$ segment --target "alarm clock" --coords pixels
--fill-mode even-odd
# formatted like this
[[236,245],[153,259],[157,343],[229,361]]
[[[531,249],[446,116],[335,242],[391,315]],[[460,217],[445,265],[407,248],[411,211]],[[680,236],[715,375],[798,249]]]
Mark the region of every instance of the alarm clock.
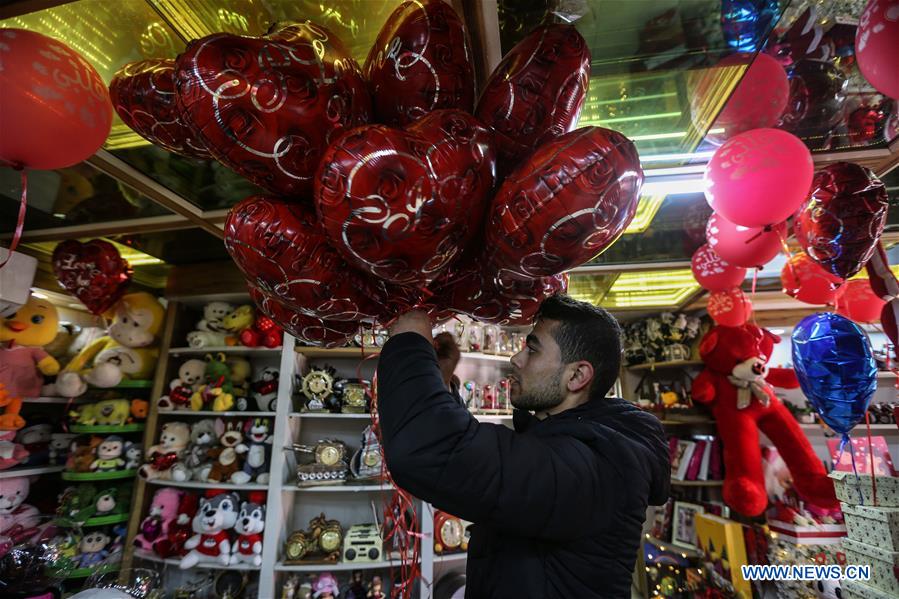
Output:
[[438,554],[462,551],[467,551],[468,545],[468,537],[466,532],[467,524],[459,518],[442,511],[436,510],[434,517],[434,552]]
[[343,549],[343,562],[376,562],[382,559],[383,551],[383,543],[379,529],[375,524],[352,525],[344,538]]
[[371,426],[369,426],[363,431],[362,440],[362,444],[359,450],[356,451],[350,463],[350,469],[355,479],[360,480],[380,480],[383,474],[382,467],[382,456],[378,439]]
[[305,531],[296,531],[289,536],[285,544],[285,558],[284,563],[289,564],[299,562],[305,558],[314,547],[313,541]]

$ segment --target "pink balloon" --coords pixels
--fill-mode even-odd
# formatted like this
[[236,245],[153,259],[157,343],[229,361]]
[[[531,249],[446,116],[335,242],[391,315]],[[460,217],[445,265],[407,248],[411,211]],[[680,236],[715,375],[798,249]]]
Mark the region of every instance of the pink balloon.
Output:
[[733,223],[719,214],[713,214],[709,219],[706,229],[706,238],[710,247],[727,262],[736,266],[748,268],[754,268],[761,267],[775,257],[782,248],[782,240],[786,239],[787,225],[783,222],[767,229],[761,228],[748,228]]
[[855,40],[855,53],[859,68],[862,74],[872,86],[880,92],[895,99],[899,99],[899,0],[869,0],[860,18]]
[[830,305],[835,303],[837,290],[843,281],[826,270],[814,261],[806,253],[797,253],[784,266],[781,273],[781,280],[784,293],[802,302],[814,305]]
[[729,290],[716,292],[710,295],[707,306],[710,317],[719,325],[736,327],[745,324],[752,315],[753,308],[750,300],[738,287]]
[[873,323],[879,320],[884,306],[886,302],[875,294],[868,279],[852,279],[841,286],[836,295],[836,303],[837,313],[859,323]]
[[732,265],[721,258],[708,244],[704,244],[692,255],[691,266],[694,277],[703,288],[712,291],[723,291],[740,285],[746,276],[746,269]]
[[775,126],[787,105],[790,88],[786,72],[779,62],[770,55],[761,53],[757,55],[742,52],[730,55],[719,62],[702,76],[691,99],[691,110],[696,126],[704,126],[702,113],[707,110],[720,84],[725,69],[733,69],[749,65],[721,112],[716,116],[711,128],[705,139],[711,143],[718,145],[738,134],[754,129]]
[[763,128],[745,132],[733,137],[717,149],[705,170],[706,198],[713,210],[734,223],[746,227],[762,227],[784,221],[796,211],[808,195],[814,171],[811,153],[801,140],[789,133],[777,129]]

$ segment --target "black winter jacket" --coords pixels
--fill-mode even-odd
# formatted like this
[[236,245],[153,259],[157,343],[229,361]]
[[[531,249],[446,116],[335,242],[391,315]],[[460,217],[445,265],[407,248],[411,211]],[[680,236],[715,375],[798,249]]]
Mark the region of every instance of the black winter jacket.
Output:
[[631,580],[647,504],[662,505],[668,498],[671,462],[660,421],[623,400],[599,398],[541,421],[516,409],[514,431],[500,425],[480,423],[444,388],[433,347],[418,333],[404,333],[393,338],[383,347],[378,368],[378,403],[386,462],[396,482],[407,491],[445,511],[474,523],[468,554],[466,599],[629,598]]

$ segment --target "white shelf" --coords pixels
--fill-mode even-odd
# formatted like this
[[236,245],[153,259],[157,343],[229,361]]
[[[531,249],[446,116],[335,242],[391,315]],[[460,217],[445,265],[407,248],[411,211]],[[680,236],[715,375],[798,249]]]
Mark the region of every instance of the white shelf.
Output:
[[896,377],[896,373],[891,371],[878,371],[877,374],[877,378],[880,379],[895,379]]
[[511,356],[501,355],[486,354],[475,352],[461,352],[461,357],[465,359],[502,362],[509,364],[510,362]]
[[467,560],[467,552],[459,552],[461,553],[456,553],[441,555],[435,555],[432,562],[436,563],[454,562]]
[[269,484],[248,483],[244,484],[210,482],[190,481],[181,481],[158,479],[147,480],[147,484],[182,488],[203,489],[216,489],[245,491],[256,490],[269,490]]
[[159,410],[157,415],[162,416],[195,417],[275,417],[275,412],[265,411],[221,411],[203,410],[199,411],[185,410]]
[[[899,427],[895,424],[871,424],[870,427],[872,431],[885,432],[893,432],[899,434]],[[823,432],[826,431],[820,423],[800,423],[800,427],[805,430],[815,430]],[[867,427],[864,421],[861,421],[853,430],[853,435],[856,436],[866,431]]]
[[212,347],[195,348],[193,347],[182,347],[170,348],[167,354],[171,356],[188,355],[197,355],[201,356],[210,353],[214,354],[219,352],[231,355],[280,355],[282,351],[282,347],[274,348],[258,347],[254,348],[241,346],[216,346]]
[[512,415],[495,415],[477,414],[473,414],[479,422],[492,423],[503,423],[510,422],[514,419]]
[[366,570],[387,568],[398,565],[402,562],[398,559],[394,560],[373,562],[347,562],[325,563],[316,563],[292,565],[286,564],[282,561],[279,561],[275,564],[274,571],[301,572],[342,571],[359,570]]
[[63,465],[59,465],[56,466],[24,467],[26,468],[16,467],[4,470],[0,470],[0,479],[8,478],[12,478],[20,476],[31,476],[43,474],[61,472],[66,467]]
[[282,487],[282,491],[306,493],[351,493],[391,491],[395,488],[388,484],[374,484],[364,485],[354,484],[332,485],[326,485],[306,487],[298,487],[286,481]]
[[358,414],[354,413],[316,413],[296,412],[292,412],[288,415],[293,418],[310,419],[365,419],[370,420],[371,416],[367,413]]
[[85,401],[85,399],[81,397],[74,398],[58,397],[28,397],[23,399],[23,403],[30,404],[60,404],[64,405],[71,402],[73,404]]
[[[261,568],[252,565],[243,563],[230,565],[223,565],[219,562],[201,562],[189,570],[196,569],[233,570],[248,571],[257,571]],[[177,558],[163,558],[154,554],[148,553],[142,550],[134,550],[134,556],[135,558],[173,566],[180,567],[181,560]]]

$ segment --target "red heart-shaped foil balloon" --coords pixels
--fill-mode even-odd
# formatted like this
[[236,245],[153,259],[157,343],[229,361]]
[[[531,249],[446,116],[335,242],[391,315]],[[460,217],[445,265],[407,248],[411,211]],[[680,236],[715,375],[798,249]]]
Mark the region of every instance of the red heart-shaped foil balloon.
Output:
[[586,127],[574,131],[545,144],[508,177],[501,187],[492,204],[486,235],[491,260],[496,267],[530,278],[557,274],[586,262],[603,251],[619,237],[634,217],[643,179],[643,175],[635,145],[620,133],[596,127]]
[[361,127],[341,135],[325,152],[316,180],[315,200],[321,222],[334,246],[353,264],[380,279],[399,285],[423,287],[435,279],[454,259],[482,222],[488,196],[493,187],[495,162],[491,133],[473,117],[461,111],[448,109],[433,112],[403,130],[377,125]]
[[538,27],[507,53],[489,78],[479,99],[475,114],[480,120],[497,131],[497,144],[501,174],[506,174],[537,148],[554,138],[572,130],[575,126],[586,97],[589,81],[591,57],[588,45],[573,25],[550,24]]
[[815,173],[810,198],[800,210],[794,223],[794,231],[798,241],[808,255],[826,270],[840,278],[846,279],[860,271],[872,256],[885,226],[888,207],[888,195],[882,182],[867,168],[849,162],[836,162]]
[[248,287],[251,298],[259,310],[278,324],[302,344],[331,348],[348,345],[358,329],[358,323],[343,321],[328,321],[306,315],[294,309],[251,284]]
[[451,6],[442,0],[405,1],[394,11],[382,27],[365,63],[364,72],[369,82],[375,118],[378,122],[393,126],[404,126],[437,109],[454,108],[472,112],[474,101],[474,73],[469,40],[461,21]]
[[337,37],[323,27],[307,21],[303,23],[275,26],[269,34],[256,38],[216,34],[191,42],[176,64],[177,103],[183,117],[216,159],[259,186],[274,193],[292,197],[303,196],[311,192],[313,176],[325,147],[342,131],[368,122],[370,114],[370,100],[360,68]]
[[131,280],[132,272],[128,264],[120,255],[115,246],[104,240],[95,239],[85,243],[75,240],[69,240],[59,243],[54,250],[52,257],[53,268],[60,285],[77,298],[95,315],[101,315],[117,303],[125,292]]
[[383,291],[371,284],[359,273],[355,272],[327,242],[326,237],[310,207],[264,196],[252,196],[234,206],[226,219],[224,237],[227,250],[252,285],[304,315],[328,320],[355,321],[374,318],[381,311],[385,299]]
[[190,157],[208,159],[212,157],[203,144],[183,122],[175,100],[174,59],[150,59],[126,64],[116,73],[109,86],[111,101],[116,112],[127,126],[152,143],[169,151]]

